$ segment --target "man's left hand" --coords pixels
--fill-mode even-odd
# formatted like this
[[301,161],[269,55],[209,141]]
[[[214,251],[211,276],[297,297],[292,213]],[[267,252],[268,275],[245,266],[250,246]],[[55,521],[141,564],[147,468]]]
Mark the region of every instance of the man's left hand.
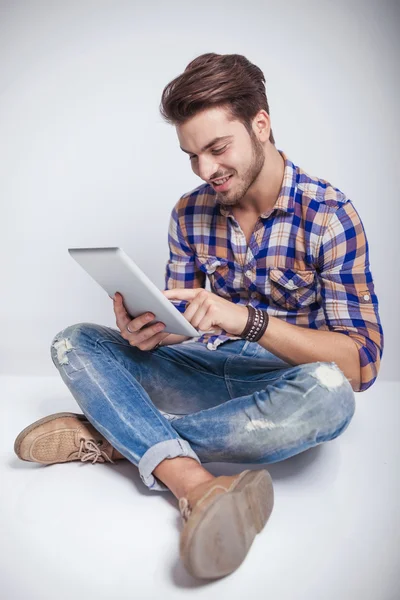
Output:
[[185,318],[197,329],[203,331],[208,331],[212,329],[219,328],[232,335],[240,336],[246,325],[248,317],[248,311],[246,306],[238,305],[202,288],[196,288],[192,289],[175,289],[163,291],[163,294],[170,300],[187,300],[189,303],[184,313]]

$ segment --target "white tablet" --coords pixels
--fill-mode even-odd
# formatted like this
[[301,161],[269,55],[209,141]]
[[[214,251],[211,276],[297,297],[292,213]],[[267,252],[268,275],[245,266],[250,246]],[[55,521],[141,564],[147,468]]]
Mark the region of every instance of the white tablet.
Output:
[[172,333],[192,337],[198,337],[204,333],[195,329],[185,318],[174,304],[168,299],[163,294],[124,251],[118,247],[110,247],[106,248],[69,248],[68,252],[99,285],[112,297],[117,291],[122,295],[124,305],[130,315],[134,318],[146,312],[152,312],[156,318],[148,324],[162,321],[166,326],[164,332]]

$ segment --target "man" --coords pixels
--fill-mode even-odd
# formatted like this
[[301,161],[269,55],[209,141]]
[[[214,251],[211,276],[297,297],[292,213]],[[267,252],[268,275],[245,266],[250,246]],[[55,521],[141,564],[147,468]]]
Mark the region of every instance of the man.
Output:
[[[198,57],[164,89],[160,111],[167,121],[175,125],[181,148],[189,157],[192,169],[206,183],[183,196],[173,209],[169,229],[170,258],[166,270],[166,298],[188,301],[185,316],[200,331],[215,330],[192,340],[163,332],[164,324],[146,325],[155,315],[144,314],[132,320],[125,310],[120,293],[113,298],[118,330],[89,323],[72,325],[55,336],[51,349],[53,361],[84,414],[53,414],[27,427],[16,439],[15,450],[21,459],[49,464],[74,460],[110,461],[126,458],[139,468],[141,479],[150,490],[171,490],[178,500],[184,524],[180,542],[180,555],[188,571],[198,578],[219,578],[235,570],[243,561],[255,536],[264,526],[273,508],[273,487],[266,469],[246,469],[237,475],[215,477],[201,464],[212,461],[263,464],[282,460],[340,435],[347,427],[355,411],[354,392],[366,390],[377,378],[383,346],[383,336],[368,256],[368,246],[362,223],[351,201],[328,182],[308,175],[275,147],[262,71],[242,56],[209,54]],[[208,279],[212,291],[204,289]]]

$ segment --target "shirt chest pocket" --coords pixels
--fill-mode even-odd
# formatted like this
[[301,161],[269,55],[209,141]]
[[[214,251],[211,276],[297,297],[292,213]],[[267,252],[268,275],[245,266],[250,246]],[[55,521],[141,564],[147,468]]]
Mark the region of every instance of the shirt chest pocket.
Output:
[[231,282],[231,274],[228,261],[227,259],[208,255],[196,255],[196,261],[201,271],[203,271],[208,277],[210,282],[211,290],[216,293],[230,297],[228,290]]
[[315,271],[295,271],[291,269],[283,269],[271,267],[269,271],[270,289],[270,299],[279,307],[285,308],[287,310],[299,310],[308,307],[317,301],[317,288],[316,275]]

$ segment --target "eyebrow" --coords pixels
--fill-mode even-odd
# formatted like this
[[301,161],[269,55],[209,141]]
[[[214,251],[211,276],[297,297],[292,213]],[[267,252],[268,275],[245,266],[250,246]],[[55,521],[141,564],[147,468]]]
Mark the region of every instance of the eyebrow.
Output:
[[[201,153],[207,150],[215,144],[222,141],[226,141],[233,138],[234,136],[232,135],[228,135],[230,136],[223,136],[217,137],[215,138],[201,149]],[[186,153],[189,154],[193,154],[193,153],[186,150],[180,146],[181,150]]]

